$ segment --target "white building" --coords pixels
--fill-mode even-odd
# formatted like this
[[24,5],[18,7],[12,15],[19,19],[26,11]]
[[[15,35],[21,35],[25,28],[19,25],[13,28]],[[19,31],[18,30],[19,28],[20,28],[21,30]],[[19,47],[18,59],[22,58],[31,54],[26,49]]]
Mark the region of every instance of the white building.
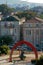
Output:
[[12,36],[13,39],[15,43],[19,41],[20,39],[20,29],[19,22],[17,21],[0,21],[0,36],[8,35]]
[[28,21],[24,22],[23,27],[23,39],[27,41],[32,43],[37,49],[38,50],[43,50],[43,22],[36,19],[32,19],[30,20],[26,20]]

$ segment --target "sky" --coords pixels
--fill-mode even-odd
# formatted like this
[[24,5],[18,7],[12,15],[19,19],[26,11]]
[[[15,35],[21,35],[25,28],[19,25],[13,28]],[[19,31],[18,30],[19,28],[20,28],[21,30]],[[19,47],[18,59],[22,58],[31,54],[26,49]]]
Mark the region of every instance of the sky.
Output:
[[43,0],[21,0],[24,1],[36,3],[43,3]]
[[0,4],[6,3],[6,1],[7,1],[8,4],[13,4],[18,3],[22,1],[24,1],[36,3],[43,3],[43,0],[5,0],[0,0]]

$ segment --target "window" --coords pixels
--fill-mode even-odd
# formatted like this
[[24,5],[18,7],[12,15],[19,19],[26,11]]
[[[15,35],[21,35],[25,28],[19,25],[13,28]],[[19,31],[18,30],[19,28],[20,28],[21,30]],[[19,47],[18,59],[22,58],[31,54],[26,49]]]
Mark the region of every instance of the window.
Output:
[[4,25],[5,29],[7,27],[7,23],[5,23]]
[[16,26],[14,24],[9,22],[8,25],[9,28],[14,28]]
[[39,35],[39,30],[36,30],[36,35]]
[[14,24],[10,23],[10,27],[13,28],[15,27]]
[[6,28],[2,28],[1,30],[1,34],[4,35],[8,35],[8,32]]
[[43,28],[43,23],[41,25]]
[[31,27],[30,23],[29,26],[30,27]]
[[32,24],[29,24],[29,27],[32,27]]
[[10,29],[10,35],[13,35],[13,31],[14,33],[13,29]]
[[39,24],[37,22],[36,27],[39,27]]
[[26,30],[26,34],[31,35],[31,30]]
[[39,44],[36,44],[36,47],[39,47]]
[[40,29],[40,34],[43,35],[43,28],[41,31]]
[[15,32],[16,34],[16,30],[15,28]]

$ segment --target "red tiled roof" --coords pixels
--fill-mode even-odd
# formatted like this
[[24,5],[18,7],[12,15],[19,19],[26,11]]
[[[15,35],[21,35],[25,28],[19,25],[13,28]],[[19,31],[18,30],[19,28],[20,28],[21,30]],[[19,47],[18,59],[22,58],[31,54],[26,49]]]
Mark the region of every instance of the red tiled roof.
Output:
[[33,18],[31,19],[26,21],[26,22],[31,23],[40,23],[42,21],[35,19],[37,18]]

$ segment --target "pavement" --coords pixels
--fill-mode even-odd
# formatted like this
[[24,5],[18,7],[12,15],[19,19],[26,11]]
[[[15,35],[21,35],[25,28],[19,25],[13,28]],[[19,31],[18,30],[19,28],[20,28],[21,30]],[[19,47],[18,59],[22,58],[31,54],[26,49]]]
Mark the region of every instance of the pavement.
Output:
[[[19,61],[14,62],[16,63],[12,62],[8,62],[9,60],[10,55],[0,56],[0,65],[34,65],[30,63],[31,59],[34,59],[35,58],[35,54],[24,54],[26,57],[27,58],[25,62],[24,61],[20,62],[22,61],[17,62]],[[16,58],[17,59],[19,55],[15,55],[11,56],[15,58],[14,59]],[[40,57],[40,55],[37,56]]]
[[31,64],[30,62],[19,61],[18,63],[17,60],[14,64],[14,62],[8,62],[5,60],[3,60],[0,64],[1,65],[33,65],[35,64]]
[[[0,61],[3,60],[11,58],[10,57],[10,55],[6,55],[4,56],[0,56]],[[24,54],[26,57],[35,58],[35,54]],[[12,57],[16,58],[20,56],[18,55],[12,55]],[[40,55],[37,56],[40,57]]]

